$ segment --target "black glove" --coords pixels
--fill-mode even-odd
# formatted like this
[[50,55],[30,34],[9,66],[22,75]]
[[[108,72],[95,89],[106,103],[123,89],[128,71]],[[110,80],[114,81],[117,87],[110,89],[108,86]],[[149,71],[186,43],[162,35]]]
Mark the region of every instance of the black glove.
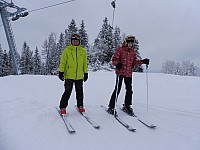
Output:
[[88,73],[84,73],[84,82],[86,82],[88,78]]
[[143,64],[149,65],[149,60],[150,59],[146,58],[142,60]]
[[59,72],[59,79],[63,81],[64,81],[64,72]]
[[120,70],[122,67],[123,65],[120,61],[116,66],[116,68]]

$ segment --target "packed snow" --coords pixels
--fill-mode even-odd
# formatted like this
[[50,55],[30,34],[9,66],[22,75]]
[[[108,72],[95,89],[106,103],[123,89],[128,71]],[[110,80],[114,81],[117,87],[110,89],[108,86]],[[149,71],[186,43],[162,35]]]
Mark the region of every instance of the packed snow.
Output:
[[[0,78],[0,150],[120,150],[124,149],[137,150],[200,150],[200,77],[189,77],[172,75],[157,73],[133,73],[133,107],[135,114],[144,120],[148,121],[156,125],[157,129],[150,129],[143,125],[135,118],[129,116],[117,108],[119,117],[125,121],[133,127],[137,129],[136,132],[130,132],[115,120],[113,116],[105,112],[99,105],[103,105],[107,107],[110,97],[115,85],[115,73],[106,71],[98,71],[96,72],[89,72],[89,80],[84,85],[84,105],[86,109],[86,113],[97,123],[101,126],[100,129],[95,129],[87,122],[85,118],[78,113],[74,106],[76,105],[75,95],[75,91],[73,90],[67,110],[69,114],[69,120],[75,129],[77,133],[71,134],[67,131],[65,126],[55,107],[58,107],[61,96],[64,90],[64,82],[60,81],[57,76],[28,75],[8,76]],[[117,103],[120,107],[123,103],[125,91],[123,84],[122,89]],[[147,101],[147,84],[148,86],[148,104]]]

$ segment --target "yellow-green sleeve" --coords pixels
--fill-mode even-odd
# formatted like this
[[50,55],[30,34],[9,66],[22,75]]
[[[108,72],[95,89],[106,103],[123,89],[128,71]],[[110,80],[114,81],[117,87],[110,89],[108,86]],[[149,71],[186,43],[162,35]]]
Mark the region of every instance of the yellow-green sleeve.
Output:
[[87,63],[88,59],[87,61],[87,55],[85,50],[84,57],[84,68],[83,66],[84,71],[83,69],[84,73],[88,73],[88,61]]
[[60,72],[64,72],[65,70],[65,68],[67,64],[67,51],[65,48],[61,56],[60,61],[60,65],[59,70]]

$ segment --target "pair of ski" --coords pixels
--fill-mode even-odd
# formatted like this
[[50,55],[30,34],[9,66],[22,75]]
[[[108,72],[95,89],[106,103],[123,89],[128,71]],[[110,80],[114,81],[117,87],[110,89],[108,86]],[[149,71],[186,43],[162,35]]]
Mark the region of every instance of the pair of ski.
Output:
[[[146,121],[145,121],[138,117],[134,114],[130,114],[126,112],[121,108],[119,109],[121,110],[132,117],[134,117],[141,123],[147,127],[151,129],[155,129],[156,127],[156,126]],[[120,118],[117,113],[116,111],[114,115],[114,116],[117,121],[127,129],[130,131],[136,131],[136,129],[132,127],[127,123]],[[101,107],[105,109],[106,113],[107,112],[107,108],[105,106],[101,105]]]
[[[68,119],[68,116],[64,116],[59,113],[59,109],[56,107],[57,110],[62,119],[63,120],[68,131],[68,132],[72,134],[76,132],[76,131],[71,124]],[[86,112],[81,112],[77,109],[78,112],[92,125],[95,129],[99,129],[100,127],[100,125],[99,125],[95,122],[88,116]]]

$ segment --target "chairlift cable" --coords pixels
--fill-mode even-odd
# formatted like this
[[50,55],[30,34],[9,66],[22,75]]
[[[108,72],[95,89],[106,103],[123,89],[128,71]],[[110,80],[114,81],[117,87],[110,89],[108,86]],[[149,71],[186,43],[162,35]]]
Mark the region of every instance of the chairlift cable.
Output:
[[31,12],[38,11],[44,9],[45,9],[56,6],[60,5],[74,1],[76,0],[71,0],[69,1],[63,2],[51,5],[40,8],[29,11],[27,12]]

